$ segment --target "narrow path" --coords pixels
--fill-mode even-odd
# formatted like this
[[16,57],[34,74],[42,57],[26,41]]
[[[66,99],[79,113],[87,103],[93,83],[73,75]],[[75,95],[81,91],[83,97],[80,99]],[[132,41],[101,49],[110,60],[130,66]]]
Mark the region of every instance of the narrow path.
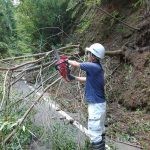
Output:
[[[43,128],[45,133],[46,131],[52,127],[52,125],[54,125],[56,121],[62,124],[62,126],[67,126],[68,130],[72,132],[80,146],[86,139],[87,138],[86,133],[87,135],[87,129],[82,126],[79,122],[75,121],[74,120],[73,125],[69,123],[69,120],[71,120],[74,118],[70,116],[78,115],[70,112],[69,115],[65,112],[59,109],[59,105],[56,104],[50,100],[48,93],[45,93],[41,102],[35,106],[34,111],[36,112],[33,117],[33,124],[35,124],[35,126],[38,126]],[[14,85],[16,86],[14,86],[18,93],[25,95],[35,88],[32,88],[34,87],[28,85],[23,81],[19,81],[19,82]],[[38,140],[40,141],[35,141],[31,144],[30,149],[31,150],[52,150],[50,144],[46,145],[42,143],[42,140]],[[113,142],[113,147],[118,150],[139,150],[141,149],[132,146],[121,143],[115,142]],[[40,92],[38,92],[32,96],[31,99],[36,99],[40,94]],[[109,139],[106,140],[109,141],[108,144],[110,143]]]

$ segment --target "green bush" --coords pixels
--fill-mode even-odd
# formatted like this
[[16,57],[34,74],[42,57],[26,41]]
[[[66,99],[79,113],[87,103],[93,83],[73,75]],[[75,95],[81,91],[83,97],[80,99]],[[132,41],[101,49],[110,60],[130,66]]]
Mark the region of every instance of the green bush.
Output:
[[0,42],[0,52],[1,54],[9,52],[8,51],[8,45],[6,43],[2,42]]
[[72,132],[71,134],[67,129],[67,125],[66,127],[61,125],[58,123],[56,124],[52,127],[52,149],[55,150],[76,150],[77,144],[76,146],[75,139],[72,137],[74,137]]
[[[28,34],[29,37],[30,35],[30,44],[32,45],[33,49],[32,49],[34,53],[36,52],[47,51],[50,49],[52,44],[57,44],[61,43],[62,37],[66,34],[63,32],[69,32],[71,23],[72,23],[72,9],[68,9],[71,0],[61,0],[63,1],[57,0],[41,0],[37,1],[33,0],[25,0],[27,1],[22,1],[20,5],[18,6],[17,13],[18,23],[17,25],[19,29],[18,32],[19,38],[23,33]],[[61,33],[61,34],[58,33],[62,32]]]

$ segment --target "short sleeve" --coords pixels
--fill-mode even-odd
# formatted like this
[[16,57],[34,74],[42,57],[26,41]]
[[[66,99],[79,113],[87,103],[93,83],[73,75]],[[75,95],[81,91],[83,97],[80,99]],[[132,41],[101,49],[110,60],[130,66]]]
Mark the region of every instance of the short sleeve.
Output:
[[88,72],[93,72],[102,71],[103,70],[101,64],[89,62],[82,62],[84,63],[80,63],[80,69],[85,71]]
[[89,69],[91,65],[89,64],[91,63],[86,62],[84,63],[80,63],[80,69],[86,71],[86,73]]

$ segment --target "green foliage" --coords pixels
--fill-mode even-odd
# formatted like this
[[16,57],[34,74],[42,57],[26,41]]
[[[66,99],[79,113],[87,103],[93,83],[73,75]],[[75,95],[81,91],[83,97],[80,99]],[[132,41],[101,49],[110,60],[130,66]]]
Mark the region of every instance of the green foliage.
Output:
[[1,43],[1,49],[0,53],[9,52],[10,55],[21,55],[25,53],[29,53],[32,51],[33,53],[37,52],[46,51],[50,50],[52,44],[57,44],[61,43],[63,39],[69,31],[71,26],[73,22],[73,18],[72,14],[76,5],[76,2],[72,0],[61,0],[63,1],[55,0],[41,0],[37,1],[33,0],[20,1],[20,4],[16,7],[13,6],[11,0],[3,0],[1,1],[0,2],[0,42],[6,43],[5,44],[5,48],[3,43]]
[[112,13],[111,11],[111,16],[114,16],[112,17],[105,15],[101,18],[101,20],[103,24],[102,23],[103,32],[101,36],[103,37],[101,38],[105,38],[104,39],[108,37],[114,29],[117,22],[117,19],[122,20],[123,17],[121,16],[120,15],[118,11],[113,11]]
[[95,1],[91,0],[86,0],[85,3],[87,5],[92,5],[101,4],[102,0],[93,0]]
[[3,54],[1,53],[6,53],[8,50],[8,45],[6,43],[2,42],[0,42],[0,53]]
[[60,124],[57,124],[53,126],[52,133],[53,134],[52,137],[52,149],[55,150],[59,150],[57,149],[62,150],[76,150],[76,144],[73,138],[73,134],[71,133],[68,134],[67,127],[64,126],[63,128]]
[[81,22],[76,32],[80,33],[84,33],[82,32],[86,31],[86,29],[88,29],[91,24],[91,20],[85,19],[85,20]]
[[12,2],[10,0],[4,1],[6,0],[2,0],[1,2],[0,0],[0,41],[4,41],[3,42],[9,38],[9,36],[12,36],[13,34],[13,30],[15,27],[14,15],[13,10]]
[[133,5],[134,8],[137,8],[145,4],[145,0],[136,0],[136,1]]
[[[60,43],[62,39],[65,34],[63,33],[69,31],[72,20],[71,16],[72,12],[71,10],[67,10],[70,2],[70,0],[61,0],[63,1],[55,0],[41,0],[37,1],[33,0],[27,0],[25,1],[21,1],[21,3],[18,7],[17,16],[18,20],[19,36],[21,39],[21,35],[20,33],[24,34],[28,34],[29,40],[30,38],[30,44],[32,44],[32,48],[33,52],[36,52],[47,51],[51,48],[51,44],[56,44]],[[23,29],[23,33],[22,32]]]
[[0,54],[4,56],[4,54],[8,53],[11,48],[12,48],[12,43],[15,41],[11,40],[15,38],[12,38],[16,36],[15,28],[16,30],[16,22],[14,18],[14,8],[12,4],[12,1],[10,0],[1,0],[0,3],[0,43],[1,41],[0,46]]
[[[31,139],[34,133],[34,135],[38,135],[41,134],[41,130],[37,127],[33,126],[33,125],[29,117],[28,118],[26,122],[24,122],[24,125],[19,127],[15,135],[11,140],[11,141],[4,146],[5,145],[1,145],[0,148],[1,149],[6,149],[10,150],[14,149],[17,150],[24,149],[28,149],[30,142],[31,144]],[[11,133],[13,129],[17,127],[17,121],[16,123],[17,118],[20,118],[22,114],[18,113],[14,113],[14,114],[10,116],[9,115],[7,120],[1,116],[0,117],[0,143],[7,137],[9,133]]]
[[60,122],[56,122],[56,124],[55,122],[51,128],[51,132],[50,130],[51,134],[49,139],[51,143],[52,141],[52,149],[55,150],[76,150],[80,149],[81,150],[85,150],[89,149],[89,142],[88,140],[81,144],[79,148],[79,145],[77,144],[77,140],[75,136],[77,131],[76,130],[72,128],[72,130],[68,129],[68,124],[66,127],[65,123],[63,126],[62,122],[60,125]]
[[130,35],[131,31],[124,27],[125,26],[120,25],[118,27],[117,25],[116,32],[123,35]]

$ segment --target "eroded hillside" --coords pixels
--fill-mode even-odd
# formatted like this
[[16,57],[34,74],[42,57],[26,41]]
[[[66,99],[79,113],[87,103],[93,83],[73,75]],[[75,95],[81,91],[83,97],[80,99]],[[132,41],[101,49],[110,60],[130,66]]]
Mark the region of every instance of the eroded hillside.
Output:
[[150,147],[149,143],[150,135],[150,114],[149,116],[150,108],[150,42],[150,14],[148,10],[145,6],[135,7],[134,3],[126,4],[119,5],[115,3],[111,3],[108,5],[106,4],[101,7],[100,6],[88,7],[83,15],[77,20],[78,24],[75,28],[73,34],[77,37],[77,41],[84,47],[88,46],[93,43],[97,42],[101,43],[105,46],[107,51],[120,50],[118,49],[124,50],[124,56],[106,57],[105,61],[103,62],[105,70],[106,76],[106,94],[109,107],[108,108],[108,121],[109,127],[108,132],[108,136],[118,139],[123,139],[137,144],[140,143],[146,149]]

